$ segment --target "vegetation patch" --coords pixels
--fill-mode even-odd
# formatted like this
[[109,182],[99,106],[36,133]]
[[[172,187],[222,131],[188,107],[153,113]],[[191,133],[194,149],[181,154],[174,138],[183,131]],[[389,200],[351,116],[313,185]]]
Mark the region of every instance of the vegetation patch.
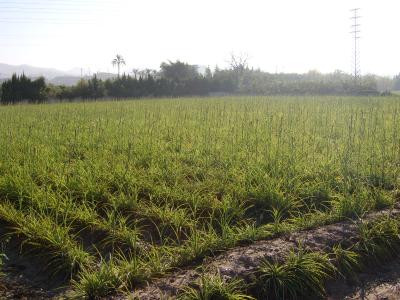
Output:
[[[242,277],[239,273],[231,275],[231,279],[223,278],[217,272],[217,276],[210,271],[204,270],[197,280],[201,284],[185,287],[179,296],[183,299],[214,299],[212,295],[217,295],[223,299],[235,299],[234,292],[238,293],[238,297],[261,299],[324,299],[326,295],[326,284],[328,280],[347,279],[355,279],[360,271],[383,262],[388,262],[398,256],[400,238],[398,234],[400,227],[400,217],[392,218],[388,215],[374,220],[364,221],[356,225],[358,235],[354,237],[358,242],[346,248],[342,244],[348,244],[348,240],[344,240],[330,248],[317,251],[308,250],[301,244],[297,247],[289,249],[285,256],[276,255],[272,257],[268,256],[259,260],[259,264],[247,279],[246,283],[237,278]],[[364,238],[368,235],[368,239]]]
[[[222,279],[232,279],[235,268],[241,272],[244,259],[253,271],[258,267],[263,247],[272,253],[281,249],[276,261],[266,258],[265,265],[280,262],[293,247],[297,247],[296,240],[303,240],[307,248],[303,256],[308,257],[310,251],[321,250],[322,241],[331,248],[340,242],[339,231],[344,239],[360,234],[359,249],[349,249],[348,244],[336,249],[341,273],[351,272],[355,264],[351,251],[357,254],[357,262],[364,265],[363,257],[376,257],[377,261],[394,254],[398,246],[384,244],[396,234],[395,226],[388,223],[379,228],[364,227],[357,230],[353,222],[339,222],[344,220],[363,218],[375,211],[392,207],[399,196],[400,127],[399,118],[400,102],[394,97],[242,97],[173,99],[34,105],[1,106],[0,145],[0,217],[5,233],[17,243],[22,255],[30,255],[34,261],[39,253],[45,260],[41,274],[62,273],[66,279],[63,285],[72,286],[80,297],[109,297],[122,291],[135,290],[140,294],[147,282],[160,282],[183,267],[192,269],[225,252],[234,256],[220,273]],[[181,289],[182,285],[173,287],[173,293]],[[294,268],[285,267],[285,272],[294,272]],[[238,277],[245,282],[245,271]],[[187,277],[196,282],[197,276]],[[288,235],[292,240],[284,241]],[[304,234],[305,229],[312,237]]]
[[227,282],[223,280],[219,274],[208,274],[206,275],[202,275],[201,277],[195,285],[195,287],[184,287],[183,292],[179,295],[178,299],[183,300],[210,300],[214,299],[229,300],[253,300],[254,298],[243,293],[242,292],[244,285],[241,280],[234,280]]

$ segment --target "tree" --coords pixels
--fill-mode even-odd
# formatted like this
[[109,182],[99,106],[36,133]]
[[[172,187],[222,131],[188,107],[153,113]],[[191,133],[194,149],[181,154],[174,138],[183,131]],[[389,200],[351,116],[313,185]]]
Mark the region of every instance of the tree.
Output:
[[213,76],[212,72],[209,66],[205,69],[205,72],[204,77],[208,79],[208,80],[212,80]]
[[125,65],[126,63],[123,57],[121,56],[123,55],[117,54],[115,58],[112,60],[112,64],[115,68],[116,65],[118,69],[118,79],[120,76],[120,67],[121,65]]
[[394,90],[400,90],[400,72],[398,75],[394,77]]
[[92,78],[88,80],[88,84],[89,96],[90,98],[95,99],[101,98],[105,96],[105,91],[104,86],[102,81],[97,78],[96,73]]
[[233,53],[231,53],[231,57],[229,63],[231,70],[232,70],[238,73],[241,73],[248,69],[248,64],[249,56],[248,54],[244,54],[242,53],[238,55],[236,55]]
[[140,70],[136,68],[132,69],[132,74],[133,74],[135,79],[137,79],[138,75],[140,74]]
[[31,79],[27,77],[23,74],[20,76],[13,74],[12,78],[2,83],[1,103],[6,104],[11,104],[23,101],[36,102],[41,102],[45,100],[46,96],[46,86],[45,79],[42,77],[32,81]]
[[230,69],[234,74],[236,82],[237,90],[241,90],[245,84],[244,80],[245,74],[245,73],[249,73],[248,70],[249,72],[248,62],[249,58],[248,54],[244,54],[242,53],[238,55],[231,53],[230,62],[229,60]]
[[163,62],[160,67],[161,69],[161,74],[162,78],[176,82],[191,80],[199,77],[198,69],[196,65],[190,65],[181,61],[177,60],[176,62],[169,61],[168,63]]

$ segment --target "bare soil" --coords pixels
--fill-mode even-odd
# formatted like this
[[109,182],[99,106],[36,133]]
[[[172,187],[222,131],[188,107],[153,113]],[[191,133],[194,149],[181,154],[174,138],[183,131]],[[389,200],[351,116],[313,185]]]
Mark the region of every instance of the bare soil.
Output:
[[[46,267],[48,263],[47,258],[39,253],[31,252],[26,252],[26,249],[21,249],[19,240],[13,237],[6,245],[4,251],[7,257],[4,262],[0,277],[0,300],[11,299],[62,299],[68,285],[68,278],[64,275],[51,273]],[[7,232],[6,227],[0,224],[0,237],[4,237]]]
[[327,284],[328,300],[337,300],[341,299],[352,300],[358,299],[373,300],[395,300],[400,299],[400,259],[396,259],[381,266],[370,269],[358,274],[357,278],[355,280],[348,282],[343,281],[331,282]]

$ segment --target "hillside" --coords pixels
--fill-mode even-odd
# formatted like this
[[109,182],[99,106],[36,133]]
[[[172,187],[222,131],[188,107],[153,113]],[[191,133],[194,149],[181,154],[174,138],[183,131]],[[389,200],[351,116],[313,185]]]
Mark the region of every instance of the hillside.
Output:
[[[47,82],[58,85],[75,85],[81,78],[80,71],[77,69],[73,69],[68,71],[64,71],[53,68],[47,68],[37,67],[29,65],[12,65],[0,63],[0,83],[9,78],[14,74],[24,74],[31,78],[36,78],[42,76],[46,78]],[[111,78],[113,78],[117,75],[110,73],[97,73],[98,78],[105,80]],[[85,80],[92,76],[84,76]]]

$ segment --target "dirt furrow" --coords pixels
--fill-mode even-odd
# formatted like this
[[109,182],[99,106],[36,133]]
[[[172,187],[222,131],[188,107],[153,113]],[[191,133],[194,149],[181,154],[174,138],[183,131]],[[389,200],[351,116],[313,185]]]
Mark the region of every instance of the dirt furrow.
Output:
[[[283,259],[288,252],[293,248],[297,248],[300,244],[307,249],[314,251],[329,251],[336,244],[341,243],[350,244],[356,242],[358,234],[357,227],[357,223],[361,220],[350,220],[320,227],[315,229],[288,234],[276,239],[259,241],[247,246],[239,247],[229,250],[214,258],[210,258],[202,264],[202,269],[208,272],[214,272],[218,271],[224,278],[229,279],[236,277],[243,279],[250,282],[259,265],[261,259],[266,258],[271,258],[279,260]],[[189,285],[199,278],[200,272],[194,268],[188,268],[172,273],[165,277],[155,280],[144,287],[133,292],[133,295],[140,299],[147,300],[159,299],[170,296],[175,296],[184,286]],[[372,213],[366,216],[363,220],[367,221],[375,219],[380,216],[387,215],[400,216],[400,205],[396,204],[395,208]]]

